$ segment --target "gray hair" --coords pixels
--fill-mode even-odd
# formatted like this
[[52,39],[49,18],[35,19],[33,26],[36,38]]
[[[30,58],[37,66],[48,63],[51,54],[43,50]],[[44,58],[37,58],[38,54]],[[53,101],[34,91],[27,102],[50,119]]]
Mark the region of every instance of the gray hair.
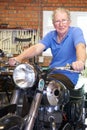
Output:
[[57,8],[57,9],[53,11],[52,18],[52,22],[54,22],[54,18],[56,13],[59,12],[65,12],[67,14],[69,21],[71,19],[70,12],[70,11],[62,7],[61,7]]

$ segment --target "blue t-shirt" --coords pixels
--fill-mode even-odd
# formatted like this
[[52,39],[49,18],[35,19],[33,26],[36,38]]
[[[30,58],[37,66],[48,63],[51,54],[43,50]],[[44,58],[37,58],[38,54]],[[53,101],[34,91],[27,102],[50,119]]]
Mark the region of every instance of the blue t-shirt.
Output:
[[[49,47],[51,50],[52,56],[52,60],[50,64],[50,68],[65,66],[66,66],[67,63],[72,64],[72,62],[76,61],[76,51],[75,46],[80,43],[86,44],[86,42],[85,42],[82,30],[78,27],[69,27],[68,33],[67,34],[63,40],[62,39],[61,43],[58,44],[57,39],[58,34],[56,30],[54,30],[50,32],[47,34],[46,35],[40,42],[40,43],[44,44],[46,48],[45,49],[46,51]],[[61,73],[66,75],[74,84],[76,84],[78,79],[79,75],[78,73],[75,73],[67,71],[61,71]]]

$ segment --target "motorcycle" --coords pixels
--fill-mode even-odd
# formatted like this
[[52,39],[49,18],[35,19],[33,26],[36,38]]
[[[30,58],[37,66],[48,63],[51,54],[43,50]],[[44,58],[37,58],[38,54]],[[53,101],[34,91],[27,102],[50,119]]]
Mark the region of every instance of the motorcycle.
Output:
[[[86,126],[85,121],[86,116],[85,107],[85,99],[84,86],[77,90],[74,89],[74,84],[64,75],[59,73],[55,74],[51,73],[56,70],[61,70],[72,71],[76,73],[79,73],[75,71],[73,71],[71,66],[60,67],[56,67],[52,69],[46,68],[48,69],[44,69],[40,67],[36,64],[31,65],[27,63],[22,63],[24,64],[18,64],[15,68],[13,72],[13,80],[15,85],[15,89],[12,96],[10,103],[10,107],[6,114],[1,117],[0,120],[0,130],[41,130],[39,129],[46,130],[85,130]],[[21,105],[21,108],[19,108],[19,105]]]

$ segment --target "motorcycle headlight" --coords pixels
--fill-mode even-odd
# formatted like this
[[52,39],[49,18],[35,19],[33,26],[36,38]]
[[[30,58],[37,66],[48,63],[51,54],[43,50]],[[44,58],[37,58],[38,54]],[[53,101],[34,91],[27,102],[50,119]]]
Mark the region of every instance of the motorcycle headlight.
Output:
[[13,79],[15,84],[19,87],[23,89],[25,88],[32,87],[34,84],[36,77],[35,71],[33,67],[34,66],[32,66],[29,64],[21,64],[19,65],[14,69],[13,74]]

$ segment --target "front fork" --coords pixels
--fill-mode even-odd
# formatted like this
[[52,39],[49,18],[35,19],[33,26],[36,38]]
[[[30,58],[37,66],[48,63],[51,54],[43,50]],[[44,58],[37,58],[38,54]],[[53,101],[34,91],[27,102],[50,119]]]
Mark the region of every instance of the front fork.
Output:
[[37,92],[33,99],[29,113],[27,118],[25,122],[25,126],[24,130],[33,130],[34,125],[35,121],[36,118],[38,113],[38,109],[40,105],[42,97],[44,87],[44,83],[45,84],[43,79],[40,79],[39,81],[38,88]]

